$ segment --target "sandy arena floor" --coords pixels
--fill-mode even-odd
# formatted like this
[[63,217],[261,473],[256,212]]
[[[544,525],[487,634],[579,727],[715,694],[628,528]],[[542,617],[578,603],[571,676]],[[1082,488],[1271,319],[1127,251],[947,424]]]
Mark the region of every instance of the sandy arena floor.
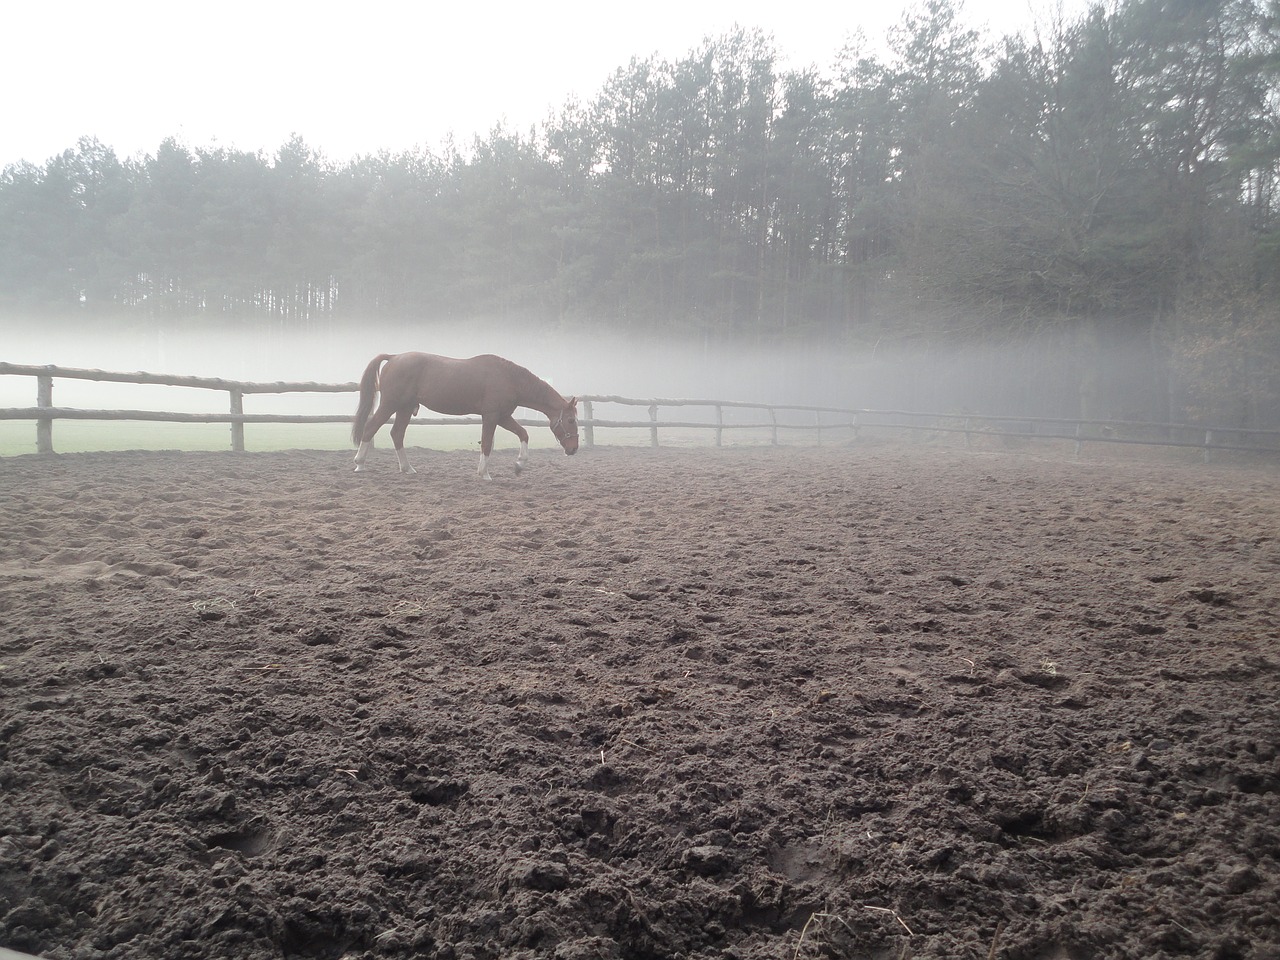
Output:
[[489,485],[474,478],[474,454],[413,452],[419,474],[402,478],[385,448],[356,476],[348,454],[96,454],[0,460],[0,944],[58,960],[219,958],[816,958],[1274,958],[1280,955],[1280,491],[1277,470],[864,444],[828,448],[538,451],[521,477],[500,450]]

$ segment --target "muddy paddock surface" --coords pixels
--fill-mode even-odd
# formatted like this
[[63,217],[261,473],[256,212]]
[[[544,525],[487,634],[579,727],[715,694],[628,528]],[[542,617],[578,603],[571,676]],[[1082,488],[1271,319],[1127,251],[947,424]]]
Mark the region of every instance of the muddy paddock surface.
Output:
[[537,451],[521,476],[499,450],[490,484],[475,478],[475,454],[414,451],[418,474],[402,477],[384,448],[356,475],[347,453],[112,453],[0,460],[0,945],[49,958],[626,958],[1251,958],[1280,957],[1280,503],[1276,469],[865,444],[823,448]]

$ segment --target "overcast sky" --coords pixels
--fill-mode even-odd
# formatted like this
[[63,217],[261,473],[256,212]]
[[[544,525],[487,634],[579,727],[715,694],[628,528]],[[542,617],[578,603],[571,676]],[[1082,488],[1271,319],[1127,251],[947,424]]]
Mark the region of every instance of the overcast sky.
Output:
[[[42,164],[86,135],[96,137],[123,158],[151,153],[169,135],[193,148],[215,145],[272,153],[295,132],[333,161],[382,150],[437,149],[451,134],[461,147],[500,124],[523,132],[575,97],[588,102],[614,71],[636,57],[681,58],[708,36],[718,36],[738,25],[770,33],[785,66],[829,65],[850,35],[860,29],[875,42],[913,5],[907,0],[836,2],[829,0],[651,0],[641,3],[570,0],[551,4],[361,0],[336,5],[323,0],[237,0],[200,4],[140,0],[47,2],[18,0],[6,7],[0,69],[0,168],[22,160]],[[997,36],[1016,32],[1064,7],[1070,17],[1086,0],[968,0],[963,7],[967,20]]]

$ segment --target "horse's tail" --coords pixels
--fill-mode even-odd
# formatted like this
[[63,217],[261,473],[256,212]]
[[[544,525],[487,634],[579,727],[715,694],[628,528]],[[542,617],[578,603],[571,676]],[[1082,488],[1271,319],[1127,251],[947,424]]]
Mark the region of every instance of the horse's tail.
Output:
[[382,363],[395,355],[381,354],[371,360],[364,372],[360,382],[360,394],[358,406],[353,423],[352,434],[353,443],[359,445],[367,421],[372,411],[378,389],[379,371]]

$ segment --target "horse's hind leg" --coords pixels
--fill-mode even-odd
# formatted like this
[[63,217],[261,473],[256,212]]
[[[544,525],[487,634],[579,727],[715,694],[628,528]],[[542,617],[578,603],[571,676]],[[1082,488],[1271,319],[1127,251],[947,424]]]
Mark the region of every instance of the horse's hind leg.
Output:
[[526,464],[528,459],[528,446],[529,436],[526,430],[516,420],[513,415],[509,415],[498,421],[498,425],[511,432],[517,436],[520,442],[520,450],[515,465],[516,473],[520,472]]
[[391,417],[396,411],[392,408],[380,403],[376,411],[372,414],[366,424],[354,459],[356,472],[366,470],[364,463],[373,445],[372,441],[377,432]]
[[416,409],[416,407],[405,408],[397,411],[393,425],[390,432],[401,473],[406,474],[415,474],[416,470],[409,464],[404,449],[404,439],[407,428]]
[[480,478],[487,480],[492,479],[487,468],[488,460],[493,448],[493,443],[497,422],[484,414],[482,423],[481,452],[480,460],[478,465],[477,474]]

